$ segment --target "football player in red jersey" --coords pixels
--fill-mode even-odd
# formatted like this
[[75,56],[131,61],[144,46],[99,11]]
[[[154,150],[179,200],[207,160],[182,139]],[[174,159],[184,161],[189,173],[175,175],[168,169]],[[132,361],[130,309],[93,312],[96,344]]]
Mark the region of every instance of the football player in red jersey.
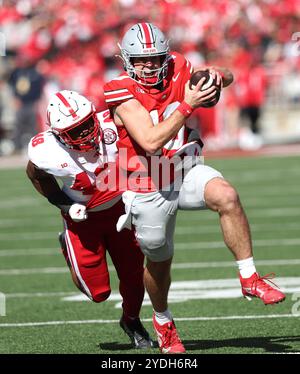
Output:
[[[156,158],[171,160],[175,158],[186,159],[188,155],[197,156],[201,150],[198,140],[190,141],[185,121],[194,109],[215,98],[218,89],[214,85],[204,90],[204,79],[200,80],[194,89],[189,88],[189,79],[193,70],[190,63],[181,54],[169,51],[169,43],[159,28],[149,23],[139,23],[131,27],[125,34],[119,47],[124,64],[125,73],[104,85],[104,96],[118,128],[119,167],[128,180],[123,197],[127,213],[119,219],[117,229],[129,228],[133,223],[138,241],[147,259],[144,275],[144,282],[154,308],[153,323],[157,336],[161,353],[184,353],[185,349],[177,333],[173,319],[168,307],[168,293],[171,281],[170,272],[173,253],[173,238],[177,209],[210,209],[218,213],[225,243],[233,254],[239,267],[243,296],[260,297],[266,305],[284,300],[285,295],[265,282],[256,272],[252,254],[252,248],[249,225],[236,191],[222,176],[219,172],[199,162],[199,157],[192,157],[186,172],[179,184],[170,163],[171,177],[161,184],[163,173],[159,173],[159,181],[154,178],[157,163],[152,160]],[[224,88],[234,81],[231,72],[223,68],[210,68],[210,72],[219,84],[221,78]]]
[[[116,188],[103,190],[98,196],[93,208],[89,209],[88,203],[92,196],[100,173],[115,164],[117,149],[116,145],[117,131],[108,111],[96,113],[94,105],[83,96],[73,91],[64,90],[55,94],[50,100],[47,111],[47,118],[50,129],[37,135],[31,139],[28,148],[29,161],[27,167],[27,173],[35,188],[53,204],[61,210],[64,223],[64,232],[59,237],[63,253],[70,269],[73,281],[79,289],[95,302],[102,302],[108,298],[111,291],[109,274],[106,259],[106,250],[108,251],[115,267],[120,281],[119,286],[120,293],[123,298],[123,314],[120,321],[120,325],[130,338],[135,348],[152,348],[152,340],[140,321],[139,315],[144,295],[143,275],[144,267],[144,257],[132,232],[125,229],[121,234],[116,231],[116,223],[118,218],[124,211],[121,194]],[[62,181],[62,189],[57,182]]]

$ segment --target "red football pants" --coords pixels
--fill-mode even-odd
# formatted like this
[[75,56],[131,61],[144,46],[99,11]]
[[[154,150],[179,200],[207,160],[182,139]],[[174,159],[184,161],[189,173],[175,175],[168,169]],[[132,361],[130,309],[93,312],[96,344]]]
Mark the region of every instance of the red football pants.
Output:
[[137,317],[140,311],[144,295],[143,275],[144,267],[143,268],[144,257],[137,243],[133,232],[127,229],[123,230],[119,233],[116,230],[116,224],[120,215],[124,213],[124,207],[121,200],[112,207],[106,210],[98,212],[89,212],[87,221],[76,223],[69,217],[64,215],[65,231],[65,237],[67,249],[67,257],[74,271],[82,289],[90,299],[96,302],[100,302],[106,300],[109,296],[111,291],[109,273],[106,258],[106,250],[108,251],[117,272],[119,280],[119,290],[123,300],[123,311],[125,315],[132,317]]

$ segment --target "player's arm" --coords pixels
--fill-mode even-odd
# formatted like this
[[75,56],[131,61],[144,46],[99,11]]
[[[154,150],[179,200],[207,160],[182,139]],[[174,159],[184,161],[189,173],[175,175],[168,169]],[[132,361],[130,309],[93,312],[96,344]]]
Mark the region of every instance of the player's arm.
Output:
[[43,170],[39,168],[33,163],[30,160],[27,165],[26,172],[28,177],[31,181],[36,190],[42,195],[47,198],[50,203],[54,205],[58,208],[63,212],[69,215],[75,222],[79,222],[83,221],[87,219],[87,215],[86,208],[84,205],[76,203],[65,194],[61,189],[54,177]]
[[33,163],[30,160],[27,165],[26,172],[28,177],[31,181],[36,190],[42,195],[47,198],[50,203],[56,206],[64,212],[67,213],[74,202],[63,192],[54,177],[43,170],[39,168]]
[[114,118],[117,125],[124,125],[131,136],[146,152],[153,154],[163,147],[168,141],[175,137],[180,129],[184,124],[186,119],[194,108],[201,106],[201,104],[215,95],[215,87],[213,86],[206,90],[200,91],[200,89],[205,79],[201,79],[198,83],[195,89],[189,89],[189,82],[186,83],[185,88],[185,93],[184,102],[166,119],[154,126],[152,119],[149,113],[137,99],[131,99],[117,106],[114,112]]

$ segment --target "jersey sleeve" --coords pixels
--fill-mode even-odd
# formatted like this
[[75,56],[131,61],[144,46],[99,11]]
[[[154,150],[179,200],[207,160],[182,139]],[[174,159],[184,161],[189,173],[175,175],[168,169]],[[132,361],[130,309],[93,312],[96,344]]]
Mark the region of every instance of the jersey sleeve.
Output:
[[31,139],[28,145],[28,156],[29,160],[39,168],[43,170],[49,174],[53,175],[57,177],[63,177],[67,175],[67,168],[63,168],[61,164],[64,164],[65,160],[62,156],[62,151],[57,145],[56,139],[54,137],[50,132],[47,131],[40,133]]
[[104,85],[104,91],[105,101],[109,109],[113,108],[130,99],[134,98],[134,96],[130,90],[130,84],[128,84],[131,79],[126,75],[123,75],[109,82]]
[[47,146],[45,143],[45,137],[46,133],[42,132],[30,139],[28,146],[28,157],[31,162],[36,165],[39,169],[46,170],[47,166],[47,160],[45,156],[45,151],[47,151]]

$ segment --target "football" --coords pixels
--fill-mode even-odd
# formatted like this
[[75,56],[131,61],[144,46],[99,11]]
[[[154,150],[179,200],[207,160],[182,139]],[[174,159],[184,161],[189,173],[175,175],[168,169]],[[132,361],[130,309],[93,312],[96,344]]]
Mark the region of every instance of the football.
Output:
[[190,88],[192,89],[196,86],[200,79],[205,78],[204,84],[203,84],[201,89],[202,91],[207,89],[214,85],[217,87],[217,91],[215,97],[204,103],[200,106],[207,108],[215,106],[218,102],[220,98],[221,89],[221,85],[217,85],[216,78],[214,79],[212,75],[210,74],[208,69],[204,70],[200,70],[193,73],[190,78]]

